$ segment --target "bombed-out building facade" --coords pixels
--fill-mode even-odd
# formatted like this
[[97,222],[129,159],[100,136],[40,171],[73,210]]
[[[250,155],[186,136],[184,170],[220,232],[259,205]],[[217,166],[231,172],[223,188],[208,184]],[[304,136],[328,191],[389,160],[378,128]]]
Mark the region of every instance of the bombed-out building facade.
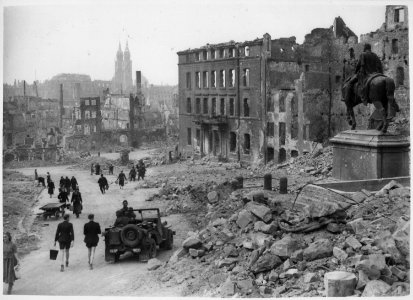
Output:
[[[238,43],[233,41],[178,52],[179,84],[179,150],[184,156],[204,155],[247,162],[280,162],[313,150],[317,143],[324,143],[337,132],[349,129],[346,119],[346,109],[342,99],[341,87],[344,81],[354,73],[357,59],[362,51],[364,43],[370,43],[374,52],[381,58],[384,68],[384,73],[396,81],[396,100],[401,108],[401,115],[409,116],[408,43],[407,6],[386,6],[386,20],[382,27],[375,32],[361,35],[360,40],[341,18],[337,17],[330,28],[316,28],[306,35],[303,44],[297,44],[295,37],[274,39],[267,33],[255,40]],[[365,127],[370,110],[368,106],[359,106],[355,111],[358,123]]]

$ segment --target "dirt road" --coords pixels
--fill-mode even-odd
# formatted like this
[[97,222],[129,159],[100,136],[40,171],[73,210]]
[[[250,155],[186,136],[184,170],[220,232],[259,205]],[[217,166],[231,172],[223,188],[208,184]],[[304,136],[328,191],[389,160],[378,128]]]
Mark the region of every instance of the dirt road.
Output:
[[[88,213],[95,213],[95,221],[100,223],[102,230],[114,222],[115,218],[115,211],[120,208],[123,199],[127,199],[130,206],[136,208],[140,207],[157,206],[162,203],[144,202],[145,198],[157,191],[153,189],[138,190],[135,183],[128,183],[122,191],[113,183],[105,195],[101,194],[97,184],[98,176],[92,175],[86,171],[79,171],[59,166],[61,167],[38,168],[39,175],[45,175],[48,170],[57,186],[62,175],[71,177],[73,175],[77,178],[82,195],[84,211],[78,220],[73,214],[70,221],[74,224],[75,234],[75,245],[70,251],[70,266],[60,273],[60,260],[53,261],[49,260],[49,250],[53,247],[55,233],[57,225],[62,219],[56,220],[56,218],[44,220],[33,216],[33,220],[39,224],[42,228],[39,233],[41,237],[40,249],[32,252],[22,259],[22,278],[15,282],[14,294],[23,295],[69,295],[73,296],[84,295],[92,296],[109,295],[140,296],[180,296],[179,288],[163,286],[153,280],[150,272],[146,270],[146,263],[139,262],[133,257],[125,257],[117,264],[106,263],[104,259],[104,242],[102,237],[96,251],[94,266],[94,270],[89,270],[87,259],[87,249],[83,241],[83,227],[87,220]],[[158,259],[166,261],[181,244],[187,233],[189,226],[180,215],[172,215],[164,218],[177,234],[174,241],[174,249],[169,251],[159,251]],[[33,214],[40,212],[37,208],[49,202],[58,202],[57,193],[50,199],[46,189],[41,193],[39,201],[34,210]],[[34,175],[34,168],[19,169],[23,174]],[[116,177],[108,174],[107,178],[110,183],[115,181]],[[149,168],[148,176],[161,170],[153,171]]]

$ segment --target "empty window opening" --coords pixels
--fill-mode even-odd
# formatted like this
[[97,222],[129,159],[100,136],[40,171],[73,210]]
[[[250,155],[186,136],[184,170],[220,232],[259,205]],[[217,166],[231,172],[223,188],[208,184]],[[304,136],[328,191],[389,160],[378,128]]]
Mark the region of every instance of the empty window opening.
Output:
[[89,119],[90,117],[90,111],[85,111],[85,119]]
[[402,67],[398,67],[396,71],[396,84],[397,86],[404,85],[404,68]]
[[201,83],[200,72],[196,72],[195,75],[196,88],[200,89],[201,87]]
[[350,55],[350,59],[354,59],[355,57],[354,49],[352,48],[349,49]]
[[402,8],[400,9],[395,9],[394,14],[394,22],[404,22],[404,9]]
[[221,87],[225,87],[225,70],[220,70],[219,75],[219,86]]
[[249,154],[250,152],[250,135],[248,134],[244,134],[244,152],[245,154]]
[[201,138],[201,131],[198,127],[196,130],[196,145],[199,146],[200,146]]
[[310,68],[310,66],[309,65],[305,65],[305,72],[309,72]]
[[203,56],[203,60],[207,60],[208,56],[207,58],[207,51],[204,51],[202,52]]
[[280,142],[279,140],[280,145],[285,145],[286,139],[286,124],[284,122],[280,122],[279,125],[279,138]]
[[221,98],[220,101],[220,115],[223,115],[221,116],[225,115],[225,98]]
[[200,114],[201,112],[201,100],[200,98],[196,98],[196,114]]
[[212,116],[215,116],[216,114],[216,98],[212,98],[211,112]]
[[235,85],[235,71],[234,69],[230,69],[229,72],[229,87],[234,87]]
[[96,105],[96,100],[94,99],[91,100],[91,105],[94,106]]
[[235,114],[235,102],[234,98],[230,98],[230,116],[234,116]]
[[245,87],[249,87],[250,85],[250,77],[249,79],[250,73],[249,75],[250,71],[249,69],[243,69],[243,84]]
[[236,133],[234,132],[230,132],[230,152],[235,152],[236,150],[237,140]]
[[297,150],[291,150],[290,154],[292,155],[290,156],[294,158],[299,156],[297,155],[299,154]]
[[203,88],[208,88],[208,80],[209,82],[208,78],[209,80],[208,76],[208,72],[206,71],[204,71],[203,74]]
[[203,114],[208,114],[208,98],[204,98],[203,101]]
[[215,53],[216,55],[215,50],[211,50],[210,54],[211,58],[211,59],[215,59]]
[[191,145],[192,143],[191,128],[187,128],[187,145]]
[[192,107],[191,104],[192,106],[191,99],[191,98],[187,98],[187,113],[191,113],[192,111]]
[[341,82],[341,76],[340,75],[336,75],[335,78],[335,82],[336,84],[340,84]]
[[285,95],[282,93],[280,93],[279,96],[279,112],[284,112],[286,111],[285,104]]
[[244,117],[249,117],[250,115],[249,101],[248,98],[244,98],[243,100],[244,108]]
[[235,57],[235,48],[230,48],[229,51],[229,57],[231,58]]
[[267,147],[267,161],[269,162],[274,160],[274,148],[272,147]]
[[278,163],[282,163],[286,161],[286,150],[284,148],[280,148],[279,152],[279,156]]
[[397,54],[398,52],[399,47],[398,44],[398,39],[392,39],[392,54]]
[[268,97],[267,102],[267,111],[270,112],[274,112],[275,107],[274,100],[273,96],[269,96],[271,97]]
[[85,100],[85,106],[89,106],[89,100]]
[[195,54],[195,61],[200,61],[200,58],[201,54],[202,53],[198,52],[196,53]]
[[245,56],[247,56],[247,58],[250,54],[250,49],[247,45],[245,48]]
[[212,88],[216,88],[216,71],[212,71],[211,74],[211,86]]
[[192,73],[188,72],[186,74],[186,87],[187,89],[191,89],[191,74]]
[[219,155],[220,153],[220,138],[218,130],[213,130],[213,154],[215,155]]
[[224,49],[220,49],[219,52],[219,58],[224,58],[225,54],[225,53]]
[[275,130],[275,126],[274,122],[268,122],[267,125],[267,136],[270,137],[274,137]]

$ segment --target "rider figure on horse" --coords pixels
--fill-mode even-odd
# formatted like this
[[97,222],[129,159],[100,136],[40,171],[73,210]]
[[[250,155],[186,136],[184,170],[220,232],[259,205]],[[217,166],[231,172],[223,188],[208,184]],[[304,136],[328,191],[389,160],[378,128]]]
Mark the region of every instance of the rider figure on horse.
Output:
[[372,74],[378,74],[376,73],[383,74],[383,69],[382,64],[379,58],[375,53],[371,51],[371,45],[367,43],[364,46],[363,53],[360,54],[355,71],[355,74],[349,83],[351,85],[351,89],[357,81],[359,84],[358,90],[360,94],[362,102],[367,106],[368,101],[367,82],[369,78]]

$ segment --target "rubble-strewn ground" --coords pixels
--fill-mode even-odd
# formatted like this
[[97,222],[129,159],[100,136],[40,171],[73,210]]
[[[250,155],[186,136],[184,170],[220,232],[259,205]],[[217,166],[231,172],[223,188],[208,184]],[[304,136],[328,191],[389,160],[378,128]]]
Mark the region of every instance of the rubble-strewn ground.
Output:
[[30,234],[27,227],[30,222],[28,219],[34,206],[36,205],[39,195],[43,189],[34,185],[34,179],[14,171],[3,171],[3,232],[10,232],[15,240],[20,254],[25,254],[32,250],[37,249],[37,243],[40,237],[36,234],[37,228],[32,228]]
[[[358,283],[353,296],[408,295],[410,280],[409,259],[410,188],[393,183],[376,194],[367,191],[344,195],[351,203],[344,214],[319,229],[306,233],[300,232],[290,233],[279,227],[279,221],[283,219],[307,225],[315,220],[301,218],[306,213],[290,211],[298,190],[308,183],[329,178],[333,154],[329,147],[294,159],[281,166],[242,169],[236,164],[224,164],[205,160],[183,162],[188,168],[169,174],[162,174],[152,181],[142,183],[140,187],[162,187],[159,193],[149,199],[167,202],[165,213],[179,212],[187,215],[193,222],[198,231],[189,233],[181,249],[177,250],[168,263],[156,270],[159,280],[167,286],[182,286],[184,295],[209,296],[271,297],[326,296],[324,278],[326,273],[338,270],[355,274]],[[287,176],[289,180],[289,195],[280,195],[277,191],[261,193],[261,188],[234,189],[232,180],[237,176],[256,177],[270,171],[275,178]],[[262,184],[261,177],[244,181],[244,186]],[[278,182],[273,182],[277,189]]]

